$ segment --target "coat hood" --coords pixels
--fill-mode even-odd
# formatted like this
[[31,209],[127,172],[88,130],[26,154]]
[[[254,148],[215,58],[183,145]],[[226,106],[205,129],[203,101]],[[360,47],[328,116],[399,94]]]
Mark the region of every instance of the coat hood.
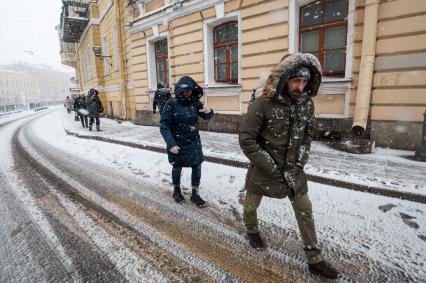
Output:
[[157,89],[160,89],[165,87],[164,83],[160,81],[157,83]]
[[93,88],[91,88],[88,93],[88,96],[98,95],[99,94],[97,90]]
[[200,99],[203,95],[203,90],[191,77],[187,76],[182,76],[176,84],[175,87],[175,94],[176,98],[181,99],[183,98],[183,93],[185,89],[191,89],[192,91],[192,96],[196,98],[196,99]]
[[262,95],[262,94],[271,99],[275,97],[283,87],[294,70],[301,67],[308,67],[311,73],[311,77],[305,89],[309,97],[313,97],[317,94],[322,78],[322,69],[319,60],[314,55],[307,53],[295,53],[284,56],[280,63],[273,68],[266,81],[256,90],[257,96]]

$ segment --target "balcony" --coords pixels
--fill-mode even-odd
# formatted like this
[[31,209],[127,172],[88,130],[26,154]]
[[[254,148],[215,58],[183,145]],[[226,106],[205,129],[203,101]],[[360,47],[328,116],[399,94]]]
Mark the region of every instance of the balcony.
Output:
[[61,15],[61,22],[60,26],[61,34],[61,40],[64,42],[68,42],[72,43],[74,42],[78,42],[87,25],[89,22],[89,0],[62,0],[63,4]]
[[74,43],[65,42],[61,41],[61,47],[60,51],[61,59],[61,63],[68,66],[76,68],[77,64],[76,51],[76,44]]
[[68,52],[63,50],[62,49],[60,53],[61,57],[61,62],[64,66],[65,65],[76,68],[77,64],[76,53],[74,52]]

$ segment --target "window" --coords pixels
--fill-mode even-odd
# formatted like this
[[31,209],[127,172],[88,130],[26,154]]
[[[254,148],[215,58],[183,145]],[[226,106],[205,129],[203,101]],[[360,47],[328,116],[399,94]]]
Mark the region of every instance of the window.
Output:
[[92,50],[88,47],[86,50],[85,54],[86,60],[86,76],[87,80],[92,79],[93,77],[92,67],[91,58]]
[[214,28],[214,65],[215,81],[219,82],[234,83],[234,84],[238,82],[238,23],[235,21],[222,24]]
[[299,15],[299,48],[301,52],[311,53],[317,57],[321,63],[324,75],[329,76],[344,77],[345,73],[346,51],[347,26],[348,6],[348,0],[320,0],[301,7]]
[[86,57],[87,51],[83,51],[85,52],[82,52],[81,57],[81,63],[80,67],[81,71],[82,79],[84,82],[87,81],[87,71],[86,73],[87,66]]
[[66,43],[66,51],[71,52],[75,52],[75,43]]
[[112,27],[112,32],[114,48],[114,67],[115,71],[119,71],[119,53],[118,49],[117,32],[117,28],[115,24]]
[[168,77],[168,52],[167,39],[165,38],[154,43],[155,55],[156,74],[157,82],[162,81],[165,85],[169,84]]
[[108,59],[109,55],[108,54],[108,42],[107,35],[104,35],[102,39],[102,52],[104,57],[103,58],[104,73],[107,74],[111,73],[110,66]]

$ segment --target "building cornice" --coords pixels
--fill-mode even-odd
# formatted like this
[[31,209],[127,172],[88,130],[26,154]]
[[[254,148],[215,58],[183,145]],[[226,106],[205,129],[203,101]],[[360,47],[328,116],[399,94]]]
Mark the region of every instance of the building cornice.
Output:
[[167,5],[161,8],[146,14],[141,18],[139,18],[131,22],[132,26],[128,29],[130,34],[145,30],[147,28],[188,15],[195,12],[201,11],[219,4],[225,3],[230,0],[199,0],[192,2],[183,2],[181,8],[174,9],[172,4]]
[[98,92],[115,92],[120,91],[120,85],[112,85],[108,86],[100,86],[98,90],[100,91]]

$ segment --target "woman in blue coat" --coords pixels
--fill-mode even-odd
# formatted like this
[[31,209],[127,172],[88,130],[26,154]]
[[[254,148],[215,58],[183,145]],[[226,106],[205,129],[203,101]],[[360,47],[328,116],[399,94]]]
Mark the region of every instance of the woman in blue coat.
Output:
[[161,133],[167,145],[167,150],[169,162],[173,165],[172,174],[172,179],[174,187],[173,197],[175,201],[179,203],[184,201],[180,186],[181,172],[183,167],[192,167],[192,172],[191,176],[192,194],[190,200],[195,204],[200,207],[206,206],[206,202],[200,197],[198,192],[201,176],[201,164],[204,160],[198,126],[198,116],[206,120],[212,118],[213,114],[213,110],[203,105],[199,100],[203,95],[203,90],[190,76],[185,76],[180,78],[175,87],[175,98],[166,103],[161,113],[160,128]]

